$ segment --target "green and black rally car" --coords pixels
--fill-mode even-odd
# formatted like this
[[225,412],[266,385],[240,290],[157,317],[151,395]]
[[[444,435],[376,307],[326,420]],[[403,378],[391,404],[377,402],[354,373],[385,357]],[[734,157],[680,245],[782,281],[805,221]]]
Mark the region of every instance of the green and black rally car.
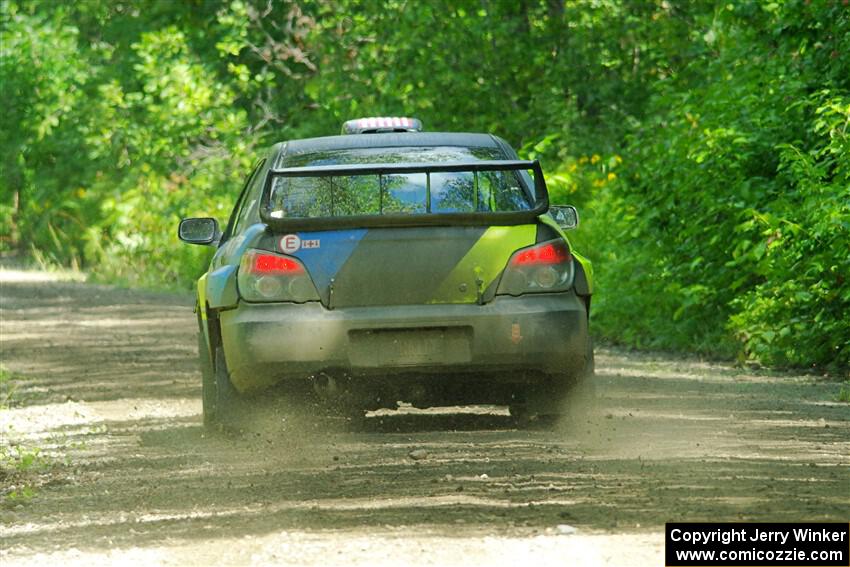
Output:
[[180,222],[179,237],[186,242],[217,247],[208,270],[197,283],[204,418],[207,424],[226,422],[235,404],[275,385],[285,395],[344,400],[352,415],[406,401],[418,407],[484,403],[509,405],[512,414],[526,417],[559,415],[569,397],[592,383],[593,354],[588,327],[593,282],[590,262],[571,249],[565,231],[578,225],[574,207],[551,207],[539,162],[521,161],[507,142],[490,134],[422,132],[419,120],[407,118],[369,118],[345,122],[342,135],[289,141],[275,145],[250,173],[223,233],[212,218],[187,218]]

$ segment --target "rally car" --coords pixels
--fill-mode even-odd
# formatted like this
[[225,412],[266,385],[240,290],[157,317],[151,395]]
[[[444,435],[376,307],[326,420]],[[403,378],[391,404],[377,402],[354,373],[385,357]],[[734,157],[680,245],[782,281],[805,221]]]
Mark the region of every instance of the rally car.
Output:
[[368,118],[345,122],[342,135],[288,141],[274,145],[249,174],[224,231],[213,218],[184,218],[178,236],[185,242],[216,247],[209,269],[197,282],[197,298],[204,420],[207,425],[227,423],[239,403],[274,386],[282,396],[345,400],[345,410],[357,414],[379,408],[395,408],[400,400],[421,407],[466,404],[503,404],[521,418],[559,415],[571,395],[592,385],[593,353],[588,327],[593,285],[591,263],[572,249],[565,233],[579,221],[573,206],[551,207],[540,163],[520,160],[504,139],[488,134],[423,132],[419,120],[408,118]]

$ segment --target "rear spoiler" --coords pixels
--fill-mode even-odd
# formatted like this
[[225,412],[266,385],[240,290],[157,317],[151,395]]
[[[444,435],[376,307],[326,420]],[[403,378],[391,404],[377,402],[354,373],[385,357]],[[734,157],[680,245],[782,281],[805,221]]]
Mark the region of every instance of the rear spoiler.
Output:
[[[374,164],[340,165],[270,169],[266,178],[259,211],[261,219],[273,229],[282,231],[405,226],[466,226],[515,225],[532,223],[549,209],[548,193],[539,161],[503,160],[473,162]],[[527,171],[534,171],[534,195],[526,184],[530,181],[527,175],[520,175],[523,188],[534,205],[530,210],[503,212],[426,213],[420,214],[381,214],[344,216],[279,218],[272,216],[271,189],[275,178],[352,176],[361,175],[385,175],[403,173],[426,173],[428,181],[426,201],[430,209],[430,174],[438,172]]]

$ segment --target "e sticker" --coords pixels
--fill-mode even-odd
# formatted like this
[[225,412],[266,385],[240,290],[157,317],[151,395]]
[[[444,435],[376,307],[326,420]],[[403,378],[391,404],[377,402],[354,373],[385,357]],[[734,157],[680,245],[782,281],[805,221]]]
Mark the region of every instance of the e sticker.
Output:
[[279,247],[281,251],[285,253],[290,254],[295,252],[301,248],[301,240],[299,236],[294,234],[289,234],[282,237],[279,241]]
[[282,237],[279,241],[279,247],[282,252],[287,254],[291,254],[302,248],[305,249],[311,249],[320,248],[320,239],[308,239],[302,240],[297,234],[290,234]]

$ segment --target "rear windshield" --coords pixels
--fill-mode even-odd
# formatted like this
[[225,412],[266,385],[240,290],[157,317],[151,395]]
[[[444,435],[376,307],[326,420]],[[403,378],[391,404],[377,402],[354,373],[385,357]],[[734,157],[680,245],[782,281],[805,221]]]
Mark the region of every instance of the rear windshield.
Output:
[[[345,175],[329,177],[276,177],[272,183],[270,199],[271,208],[270,215],[274,218],[308,218],[369,215],[527,211],[534,206],[516,170],[476,172],[449,172]],[[376,148],[330,151],[287,156],[277,167],[301,167],[380,163],[453,163],[503,159],[498,149],[483,148],[441,147],[417,148]]]

